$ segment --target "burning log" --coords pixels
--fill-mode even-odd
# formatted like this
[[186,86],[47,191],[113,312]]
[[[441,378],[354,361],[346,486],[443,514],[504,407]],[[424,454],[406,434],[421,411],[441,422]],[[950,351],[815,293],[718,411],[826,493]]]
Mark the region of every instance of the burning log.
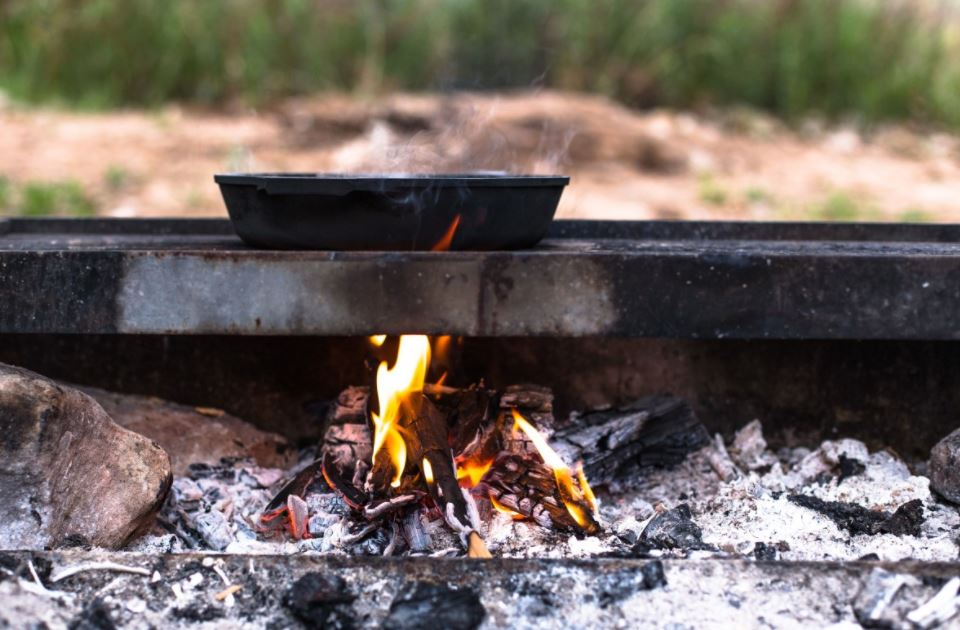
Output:
[[[530,385],[511,386],[499,393],[479,385],[461,389],[424,382],[430,366],[430,344],[425,336],[402,336],[396,346],[395,364],[380,363],[374,398],[368,388],[348,388],[339,397],[329,416],[330,424],[321,449],[322,459],[308,467],[274,499],[264,521],[286,513],[289,531],[298,538],[311,532],[300,496],[319,468],[328,484],[354,513],[354,533],[340,540],[360,539],[375,530],[392,533],[388,547],[392,554],[402,533],[411,549],[423,549],[425,533],[419,515],[420,505],[435,505],[445,524],[458,535],[472,557],[490,556],[479,534],[480,522],[475,496],[489,499],[496,509],[550,528],[597,533],[600,529],[597,501],[587,481],[587,473],[607,483],[635,468],[675,463],[706,441],[706,432],[685,403],[666,397],[648,399],[622,409],[594,412],[565,425],[553,439],[561,452],[555,451],[547,441],[553,430],[553,395],[549,389]],[[383,338],[371,339],[383,351]]]
[[[371,412],[373,427],[372,465],[367,475],[363,494],[343,478],[335,460],[335,448],[328,449],[324,456],[324,474],[330,484],[352,505],[367,496],[373,499],[362,510],[367,519],[379,518],[404,506],[416,499],[424,486],[440,511],[446,523],[458,534],[472,556],[489,556],[478,534],[479,517],[473,498],[460,488],[450,447],[448,419],[423,392],[430,353],[429,341],[424,336],[405,336],[400,339],[395,364],[390,368],[385,361],[380,364],[377,375],[377,412]],[[420,474],[406,474],[409,467],[412,473],[418,465]],[[378,338],[372,340],[378,347],[385,340]],[[359,398],[348,397],[355,407]],[[340,454],[340,459],[349,459],[351,454]]]
[[[499,494],[499,504],[518,515],[529,516],[544,526],[543,513],[548,514],[553,524],[572,529],[579,528],[591,534],[599,532],[600,528],[597,502],[582,470],[578,467],[575,481],[568,466],[558,453],[551,448],[544,437],[517,410],[512,410],[515,431],[520,430],[528,437],[542,460],[542,464],[533,458],[507,454],[494,464],[487,486],[491,492]],[[501,472],[501,465],[507,474]]]
[[[417,411],[405,417],[400,426],[405,439],[407,457],[410,462],[420,462],[420,475],[416,477],[408,476],[404,479],[414,479],[426,485],[427,490],[443,516],[444,520],[460,537],[462,541],[474,557],[490,557],[477,532],[479,528],[479,516],[473,497],[459,486],[455,465],[448,441],[447,418],[428,397],[418,392],[410,396],[410,406]],[[375,488],[390,476],[391,471],[383,472],[390,462],[389,458],[376,458],[368,481]],[[409,482],[401,481],[400,489],[405,488]]]

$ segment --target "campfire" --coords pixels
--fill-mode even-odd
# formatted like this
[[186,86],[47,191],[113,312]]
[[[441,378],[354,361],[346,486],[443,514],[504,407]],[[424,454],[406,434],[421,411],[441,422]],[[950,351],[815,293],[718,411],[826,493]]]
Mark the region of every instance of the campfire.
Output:
[[[469,557],[491,557],[482,536],[484,518],[501,512],[516,520],[530,520],[544,528],[596,535],[602,528],[597,500],[579,460],[574,468],[548,443],[549,426],[536,427],[536,414],[523,415],[521,408],[543,403],[534,392],[514,391],[503,397],[479,384],[461,389],[443,385],[450,371],[444,371],[434,384],[426,382],[431,371],[431,341],[424,335],[404,335],[393,345],[381,334],[369,339],[380,355],[395,346],[394,361],[381,360],[376,375],[375,397],[359,390],[353,403],[370,422],[330,426],[320,457],[303,468],[271,501],[258,520],[261,531],[300,540],[312,538],[311,519],[329,517],[311,509],[310,497],[319,482],[319,494],[332,491],[349,509],[340,523],[346,533],[340,540],[360,540],[378,530],[390,531],[386,555],[405,549],[422,552],[425,530],[435,529],[432,524],[440,521],[456,535]],[[450,337],[439,337],[433,344],[444,356],[450,345]]]

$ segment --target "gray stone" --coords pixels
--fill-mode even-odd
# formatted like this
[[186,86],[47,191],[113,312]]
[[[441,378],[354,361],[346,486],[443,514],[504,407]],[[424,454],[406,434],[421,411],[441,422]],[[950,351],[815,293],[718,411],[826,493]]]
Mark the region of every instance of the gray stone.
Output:
[[0,523],[0,547],[9,549],[88,544],[116,549],[153,523],[154,517],[167,495],[172,479],[168,455],[155,442],[118,426],[96,401],[85,394],[23,369],[0,364]]
[[944,438],[932,448],[929,464],[929,474],[932,489],[949,501],[960,504],[960,428]]

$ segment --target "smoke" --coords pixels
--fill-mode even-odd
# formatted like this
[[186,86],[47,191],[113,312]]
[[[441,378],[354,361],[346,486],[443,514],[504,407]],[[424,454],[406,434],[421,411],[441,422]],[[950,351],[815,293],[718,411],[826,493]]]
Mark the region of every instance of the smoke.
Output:
[[575,127],[554,119],[549,112],[518,107],[515,99],[473,94],[457,94],[440,97],[398,96],[390,98],[371,112],[366,129],[362,134],[339,147],[334,154],[334,168],[340,172],[399,174],[464,173],[484,172],[508,174],[532,174],[553,175],[561,173],[567,164],[570,146],[578,131]]

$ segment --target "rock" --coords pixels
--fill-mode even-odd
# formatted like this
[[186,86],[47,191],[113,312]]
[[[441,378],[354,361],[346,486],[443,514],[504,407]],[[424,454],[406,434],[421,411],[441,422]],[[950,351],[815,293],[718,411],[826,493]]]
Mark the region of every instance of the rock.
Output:
[[476,592],[468,588],[454,589],[446,586],[423,582],[415,582],[401,591],[394,600],[382,627],[388,630],[403,630],[449,628],[472,630],[478,627],[484,620],[486,612]]
[[85,394],[26,370],[0,364],[0,504],[0,548],[40,548],[78,542],[117,549],[138,533],[151,525],[169,490],[172,480],[169,457],[159,445],[149,439],[117,426],[97,402]]
[[948,501],[960,504],[960,428],[948,435],[932,448],[929,464],[929,475],[932,489]]
[[284,606],[308,628],[318,628],[341,629],[351,628],[355,625],[350,604],[357,598],[350,591],[345,580],[341,577],[314,572],[305,574],[294,583],[283,599]]
[[114,393],[94,388],[82,387],[80,389],[98,401],[117,424],[155,441],[170,454],[174,475],[186,475],[188,466],[195,463],[218,464],[222,458],[252,458],[263,468],[286,468],[292,464],[294,453],[284,438],[276,434],[262,431],[246,421],[218,410],[182,405],[152,397]]

